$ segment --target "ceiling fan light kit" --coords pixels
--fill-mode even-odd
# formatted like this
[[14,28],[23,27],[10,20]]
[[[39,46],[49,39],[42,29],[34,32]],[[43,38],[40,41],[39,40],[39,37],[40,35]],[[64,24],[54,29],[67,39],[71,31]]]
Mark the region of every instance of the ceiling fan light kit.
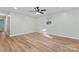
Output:
[[39,15],[41,13],[37,12],[36,11],[35,15]]

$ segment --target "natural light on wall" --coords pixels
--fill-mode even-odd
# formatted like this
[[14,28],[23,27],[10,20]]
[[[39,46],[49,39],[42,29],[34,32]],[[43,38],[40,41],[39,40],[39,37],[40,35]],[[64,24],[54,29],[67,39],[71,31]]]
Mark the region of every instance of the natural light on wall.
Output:
[[52,38],[47,32],[47,29],[45,28],[41,30],[43,31],[42,32],[45,37]]

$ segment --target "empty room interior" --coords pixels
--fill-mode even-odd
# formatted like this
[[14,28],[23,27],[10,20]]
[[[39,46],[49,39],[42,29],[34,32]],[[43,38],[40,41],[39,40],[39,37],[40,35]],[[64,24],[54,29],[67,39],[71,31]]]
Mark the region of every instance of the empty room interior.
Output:
[[0,7],[0,52],[79,52],[79,7]]

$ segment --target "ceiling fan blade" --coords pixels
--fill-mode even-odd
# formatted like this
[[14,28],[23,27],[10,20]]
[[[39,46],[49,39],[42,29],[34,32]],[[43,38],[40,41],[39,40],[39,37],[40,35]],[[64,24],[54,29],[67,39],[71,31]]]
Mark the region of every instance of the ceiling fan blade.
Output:
[[36,7],[33,8],[36,9]]
[[39,12],[39,7],[34,7],[34,10],[38,12]]
[[39,13],[43,14],[45,13],[41,12]]
[[42,11],[46,11],[46,9],[42,9],[44,10],[40,10]]
[[46,9],[42,9],[42,10],[38,7],[34,7],[34,10],[30,10],[29,12],[34,12],[42,14],[44,14],[43,10],[44,11],[46,11]]

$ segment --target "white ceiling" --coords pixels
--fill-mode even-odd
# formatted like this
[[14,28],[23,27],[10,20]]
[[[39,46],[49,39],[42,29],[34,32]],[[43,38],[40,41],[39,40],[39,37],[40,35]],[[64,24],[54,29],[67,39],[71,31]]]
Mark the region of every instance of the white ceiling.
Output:
[[0,11],[5,12],[3,13],[14,12],[26,15],[33,17],[38,17],[48,15],[59,12],[64,11],[71,10],[76,7],[62,7],[64,8],[56,7],[40,7],[40,9],[46,9],[48,11],[45,11],[45,14],[37,15],[35,15],[35,12],[28,12],[34,10],[33,8],[35,7],[17,7],[17,9],[15,9],[12,7],[0,7]]

